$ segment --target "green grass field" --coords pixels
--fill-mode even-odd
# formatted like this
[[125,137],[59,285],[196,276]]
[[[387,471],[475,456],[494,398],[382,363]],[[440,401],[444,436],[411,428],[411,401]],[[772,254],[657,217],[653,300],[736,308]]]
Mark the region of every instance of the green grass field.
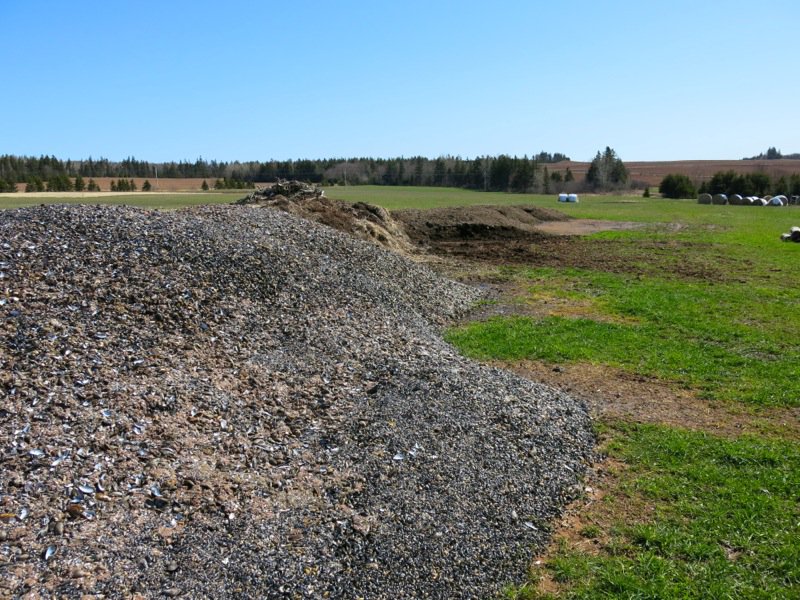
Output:
[[674,428],[619,424],[607,433],[611,439],[605,448],[611,457],[628,465],[628,470],[603,499],[601,511],[617,517],[584,527],[579,534],[594,546],[594,551],[581,550],[565,542],[558,545],[547,566],[548,574],[561,591],[542,594],[535,582],[509,591],[508,596],[517,599],[568,598],[592,599],[601,598],[704,599],[708,598],[775,599],[798,598],[800,577],[800,510],[797,503],[800,486],[800,446],[791,443],[746,436],[731,440]]

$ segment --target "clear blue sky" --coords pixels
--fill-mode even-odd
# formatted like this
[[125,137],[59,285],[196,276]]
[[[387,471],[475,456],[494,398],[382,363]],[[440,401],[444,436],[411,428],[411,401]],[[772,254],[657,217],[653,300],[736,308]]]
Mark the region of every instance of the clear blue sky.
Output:
[[367,156],[373,157],[506,154],[562,152],[577,160],[590,160],[598,150],[610,145],[625,160],[733,159],[754,155],[773,145],[785,153],[800,152],[800,4],[797,0],[725,1],[457,1],[228,1],[0,0],[0,51],[3,83],[0,95],[0,154],[55,155],[60,158],[106,157],[116,161],[129,156],[152,161],[208,159],[253,160]]

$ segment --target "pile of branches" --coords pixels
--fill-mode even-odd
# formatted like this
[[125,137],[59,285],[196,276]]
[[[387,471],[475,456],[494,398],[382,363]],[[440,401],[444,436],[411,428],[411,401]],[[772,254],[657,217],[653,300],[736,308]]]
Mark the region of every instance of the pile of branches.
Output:
[[295,180],[280,180],[268,187],[258,188],[247,196],[237,201],[236,204],[245,205],[262,203],[266,201],[274,201],[282,199],[297,200],[304,200],[314,198],[320,198],[324,196],[324,190],[319,186]]

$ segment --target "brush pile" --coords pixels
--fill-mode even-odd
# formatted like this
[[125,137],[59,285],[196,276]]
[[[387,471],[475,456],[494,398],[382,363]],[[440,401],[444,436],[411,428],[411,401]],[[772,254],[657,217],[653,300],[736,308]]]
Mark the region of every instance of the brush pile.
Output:
[[363,202],[349,203],[328,198],[320,187],[302,182],[280,180],[273,185],[258,189],[233,204],[240,205],[256,205],[261,207],[274,208],[335,228],[359,239],[372,242],[397,252],[411,254],[415,251],[401,224],[396,221],[387,210],[381,207]]
[[486,597],[524,575],[533,552],[546,541],[547,524],[576,493],[593,441],[586,407],[564,394],[462,358],[440,338],[440,327],[478,300],[477,293],[381,248],[280,211],[257,207],[204,207],[165,213],[125,207],[41,207],[2,212],[0,223],[0,597],[76,598],[95,593],[106,597],[425,598]]

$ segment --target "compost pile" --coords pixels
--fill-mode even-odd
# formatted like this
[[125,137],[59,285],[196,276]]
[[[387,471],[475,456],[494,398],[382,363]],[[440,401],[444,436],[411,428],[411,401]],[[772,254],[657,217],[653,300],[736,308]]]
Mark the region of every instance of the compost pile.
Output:
[[262,207],[275,208],[337,229],[357,238],[379,244],[394,251],[409,254],[414,252],[414,247],[405,232],[403,226],[394,219],[385,208],[363,202],[350,203],[328,198],[320,187],[299,181],[279,180],[268,187],[259,188],[234,203],[238,205],[257,205]]
[[578,478],[591,454],[592,436],[585,407],[567,395],[462,358],[440,338],[440,327],[478,299],[475,290],[446,280],[400,256],[284,212],[256,207],[200,207],[168,213],[116,207],[41,207],[4,212],[0,218],[0,514],[0,596],[58,598],[104,593],[106,597],[423,598],[485,597],[525,575],[531,555],[546,539],[546,524],[578,490]]
[[537,228],[544,222],[570,220],[569,216],[557,210],[534,206],[500,206],[481,205],[468,207],[438,208],[423,210],[410,209],[394,211],[393,216],[403,224],[410,238],[420,244],[434,244],[438,242],[462,242],[473,239],[494,240],[525,239],[530,241],[546,237]]

